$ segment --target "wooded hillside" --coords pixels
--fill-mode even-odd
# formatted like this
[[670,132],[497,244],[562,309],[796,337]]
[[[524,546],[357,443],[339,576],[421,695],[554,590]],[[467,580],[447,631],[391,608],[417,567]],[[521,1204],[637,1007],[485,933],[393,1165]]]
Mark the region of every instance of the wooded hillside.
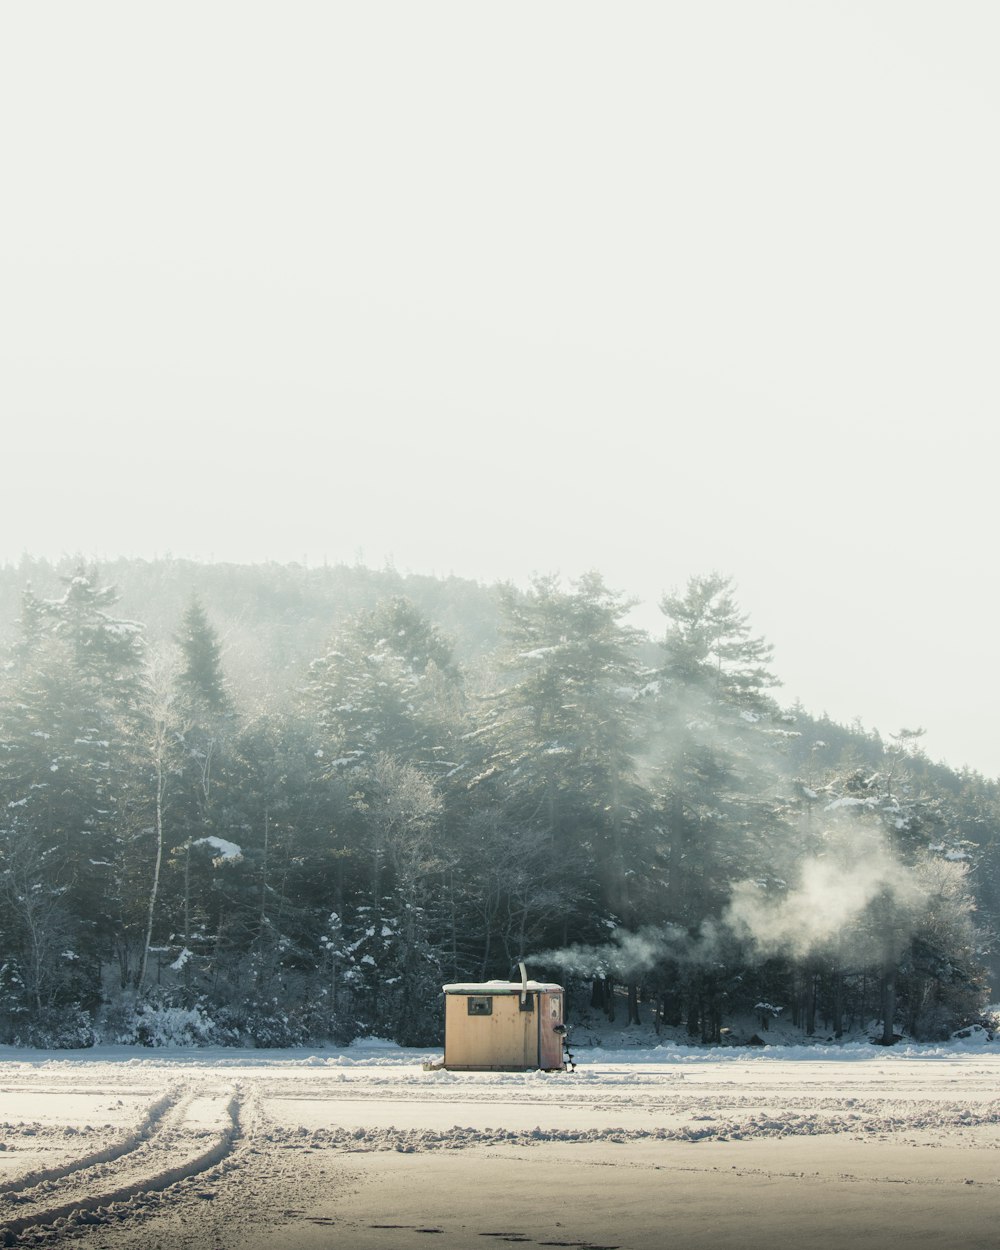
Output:
[[939,1038],[976,1018],[988,997],[991,934],[1000,910],[1000,793],[995,782],[928,762],[910,730],[885,739],[782,704],[771,647],[754,633],[725,578],[709,574],[662,598],[663,633],[652,639],[628,625],[629,605],[594,573],[571,585],[541,577],[527,591],[358,568],[251,567],[123,560],[96,568],[29,560],[0,571],[0,631],[6,639],[0,698],[0,1040],[52,1046],[164,1037],[274,1045],[373,1034],[415,1044],[438,1040],[442,982],[507,976],[517,959],[570,985],[574,1000],[717,1044],[732,1021],[785,1015],[810,1036],[872,1026],[886,1043],[899,1028],[917,1038]]

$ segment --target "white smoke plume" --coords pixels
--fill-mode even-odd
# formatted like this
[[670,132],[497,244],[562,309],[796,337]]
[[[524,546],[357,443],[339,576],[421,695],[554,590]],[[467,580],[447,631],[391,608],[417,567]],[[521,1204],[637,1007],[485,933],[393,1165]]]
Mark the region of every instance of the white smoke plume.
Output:
[[800,959],[839,943],[851,945],[867,910],[879,899],[892,911],[894,925],[907,929],[926,896],[913,871],[892,858],[883,844],[875,844],[848,862],[838,857],[816,856],[801,862],[794,887],[777,898],[766,895],[752,880],[736,883],[722,923],[737,938],[751,941],[760,956],[782,955]]
[[635,979],[650,971],[665,960],[687,960],[690,956],[691,940],[685,930],[678,926],[668,925],[660,927],[647,926],[635,932],[617,929],[607,944],[573,944],[563,949],[543,951],[529,957],[530,963],[558,967],[568,974],[589,978],[611,976],[624,981]]
[[[794,871],[792,887],[778,895],[769,893],[756,881],[744,880],[733,885],[729,903],[718,923],[704,921],[695,937],[677,925],[647,926],[635,932],[615,930],[606,944],[576,944],[531,955],[529,962],[561,968],[564,972],[583,977],[611,976],[624,981],[636,979],[666,961],[691,967],[705,965],[719,958],[721,940],[734,939],[751,948],[746,953],[759,958],[782,956],[799,960],[837,945],[843,953],[862,950],[866,920],[873,905],[882,905],[880,941],[890,928],[899,938],[911,931],[928,895],[916,872],[893,857],[882,839],[869,829],[855,833],[839,830],[827,853],[805,858]],[[866,944],[871,951],[871,931]]]

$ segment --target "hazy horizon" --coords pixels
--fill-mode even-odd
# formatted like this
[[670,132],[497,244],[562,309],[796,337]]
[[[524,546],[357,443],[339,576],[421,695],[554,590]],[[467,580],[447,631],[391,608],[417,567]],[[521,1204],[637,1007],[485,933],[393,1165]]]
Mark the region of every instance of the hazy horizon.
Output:
[[732,576],[754,630],[774,644],[781,699],[886,733],[922,724],[930,757],[998,775],[992,728],[996,681],[987,672],[997,601],[992,545],[995,495],[1000,181],[992,151],[1000,103],[994,60],[1000,13],[989,3],[631,4],[388,5],[181,3],[162,11],[100,0],[90,5],[11,6],[0,17],[0,93],[7,192],[0,210],[0,407],[6,482],[0,500],[0,558],[165,554],[208,561],[394,564],[400,571],[525,584],[533,573],[601,571],[609,584],[643,601],[642,624],[652,630],[661,594],[713,569]]

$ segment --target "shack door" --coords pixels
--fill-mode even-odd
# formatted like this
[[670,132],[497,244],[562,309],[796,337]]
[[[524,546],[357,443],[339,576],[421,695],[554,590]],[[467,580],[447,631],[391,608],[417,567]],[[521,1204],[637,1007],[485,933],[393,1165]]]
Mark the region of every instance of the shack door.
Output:
[[563,993],[540,993],[539,998],[538,1026],[539,1030],[539,1047],[538,1066],[542,1069],[561,1069],[563,1065],[563,1035],[555,1029],[563,1023]]

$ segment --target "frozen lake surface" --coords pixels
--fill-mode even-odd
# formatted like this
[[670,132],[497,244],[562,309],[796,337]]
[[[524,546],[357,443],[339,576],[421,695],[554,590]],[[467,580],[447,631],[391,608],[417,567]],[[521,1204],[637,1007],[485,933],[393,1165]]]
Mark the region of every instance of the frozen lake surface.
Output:
[[100,1048],[82,1052],[0,1051],[0,1245],[73,1243],[83,1250],[326,1247],[485,1246],[495,1241],[579,1247],[770,1246],[779,1238],[824,1235],[877,1236],[882,1245],[954,1246],[966,1240],[994,1244],[1000,1219],[1000,1046],[977,1037],[960,1044],[887,1048],[858,1046],[586,1051],[574,1073],[454,1073],[424,1069],[439,1054],[376,1044],[319,1051],[146,1050]]

